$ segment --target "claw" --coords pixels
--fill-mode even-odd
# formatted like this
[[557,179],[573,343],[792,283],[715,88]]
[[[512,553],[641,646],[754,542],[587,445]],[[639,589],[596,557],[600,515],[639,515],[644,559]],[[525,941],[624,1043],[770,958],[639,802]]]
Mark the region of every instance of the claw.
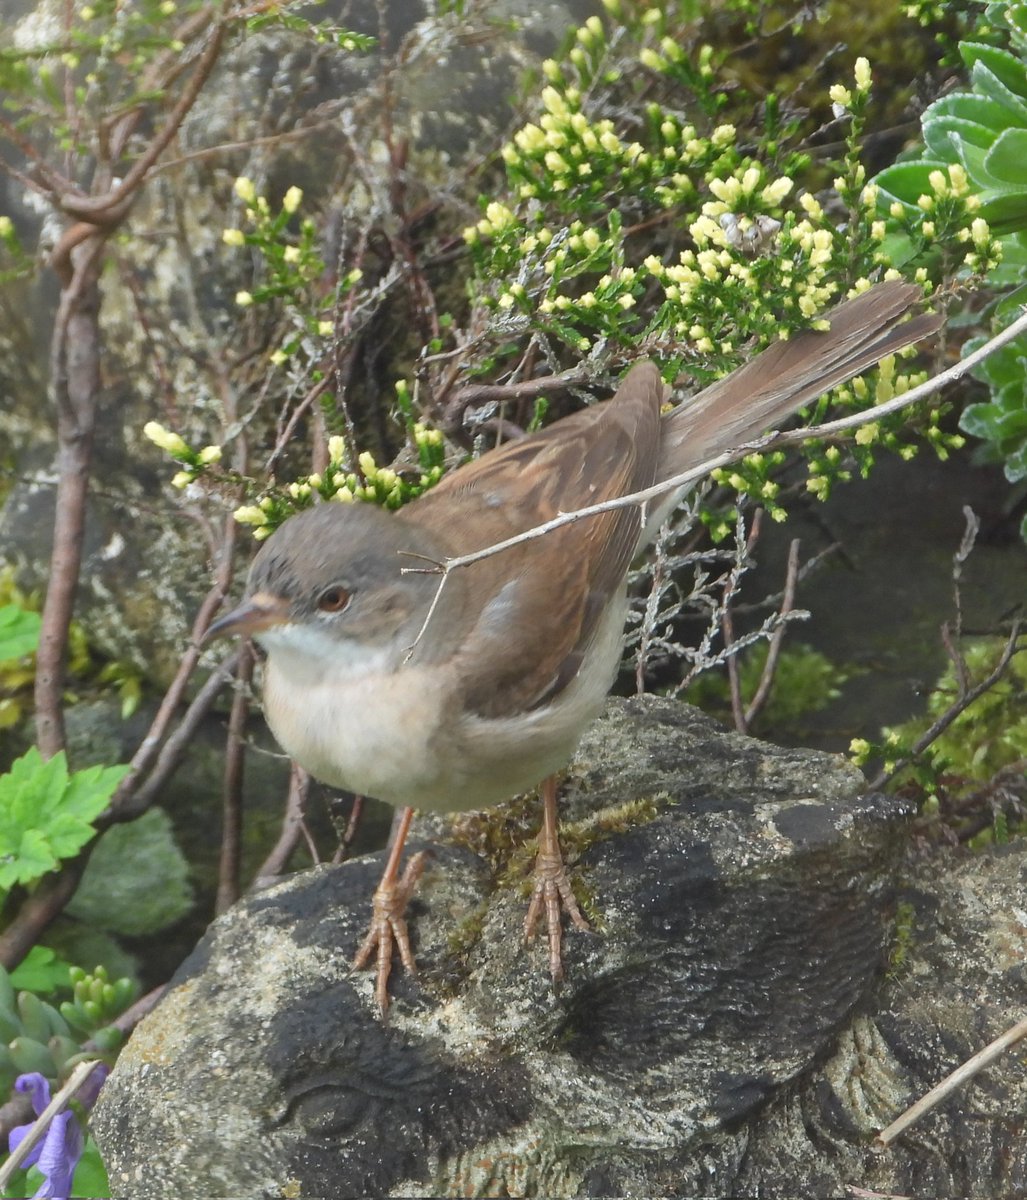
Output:
[[392,967],[393,949],[398,948],[403,967],[414,976],[418,973],[410,942],[408,928],[404,915],[407,904],[426,866],[428,853],[421,850],[409,860],[400,878],[396,878],[401,854],[413,810],[405,810],[385,870],[372,898],[372,916],[368,932],[352,962],[353,969],[366,968],[374,955],[376,962],[376,977],[375,996],[382,1019],[386,1020],[389,1003],[388,982]]
[[556,788],[555,779],[550,777],[542,785],[544,813],[535,868],[534,888],[524,923],[524,940],[529,943],[544,910],[548,934],[550,974],[555,984],[564,978],[562,958],[562,910],[567,912],[573,924],[581,930],[588,931],[591,927],[581,912],[573,893],[560,848],[557,831]]

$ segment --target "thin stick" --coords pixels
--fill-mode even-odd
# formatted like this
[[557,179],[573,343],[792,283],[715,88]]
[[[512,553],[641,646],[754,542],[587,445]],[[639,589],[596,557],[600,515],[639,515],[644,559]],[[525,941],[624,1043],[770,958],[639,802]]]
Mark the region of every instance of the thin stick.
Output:
[[[776,669],[788,623],[783,619],[771,637],[766,661],[757,689],[744,714],[745,733],[749,729],[766,702],[775,678]],[[793,539],[790,544],[784,593],[779,613],[783,618],[794,609],[796,587],[799,574],[799,539]]]
[[236,687],[231,708],[228,730],[223,785],[222,812],[222,831],[215,910],[219,914],[225,911],[238,900],[240,893],[240,875],[242,852],[244,772],[248,699],[255,666],[255,656],[251,643],[244,641],[236,676]]
[[1027,1035],[1027,1018],[1024,1018],[1006,1032],[964,1063],[907,1110],[889,1126],[879,1133],[874,1143],[874,1149],[884,1150],[910,1126],[941,1101],[997,1058],[1007,1049]]
[[[814,439],[822,440],[864,425],[914,404],[964,376],[982,361],[1027,330],[1027,311],[1016,321],[977,350],[950,368],[889,402],[839,420],[788,432],[773,431],[733,448],[690,469],[646,489],[559,515],[530,529],[475,552],[451,557],[439,565],[443,573],[468,565],[583,519],[628,507],[642,504],[697,481],[719,467],[727,465],[751,453],[786,444],[797,444]],[[413,572],[417,568],[403,568],[404,572]]]
[[62,1111],[83,1086],[101,1060],[93,1059],[78,1064],[72,1072],[68,1080],[39,1116],[15,1151],[10,1156],[0,1169],[0,1189],[6,1189],[15,1171],[20,1168],[33,1149],[45,1135],[48,1128],[54,1117]]
[[1021,626],[1019,621],[1014,621],[1010,634],[998,663],[989,675],[968,692],[961,692],[950,706],[913,745],[907,755],[900,759],[890,770],[879,773],[868,785],[871,790],[879,790],[900,772],[934,741],[976,700],[993,686],[1001,678],[1015,654],[1020,650],[1018,643]]

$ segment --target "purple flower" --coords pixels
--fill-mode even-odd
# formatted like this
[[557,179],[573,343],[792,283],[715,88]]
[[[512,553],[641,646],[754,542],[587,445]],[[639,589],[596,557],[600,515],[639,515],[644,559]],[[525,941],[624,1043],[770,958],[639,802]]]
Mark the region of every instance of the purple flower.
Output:
[[[25,1161],[25,1167],[37,1166],[46,1178],[32,1198],[51,1198],[55,1200],[66,1200],[70,1195],[73,1174],[83,1151],[84,1141],[82,1128],[74,1112],[66,1109],[53,1118],[43,1139],[33,1147]],[[20,1075],[14,1083],[15,1089],[29,1094],[37,1118],[51,1101],[50,1081],[44,1076],[36,1072]],[[110,1072],[105,1065],[99,1063],[75,1098],[87,1109],[94,1104],[101,1086]],[[9,1137],[9,1149],[12,1153],[26,1136],[32,1125],[27,1124],[12,1128]]]

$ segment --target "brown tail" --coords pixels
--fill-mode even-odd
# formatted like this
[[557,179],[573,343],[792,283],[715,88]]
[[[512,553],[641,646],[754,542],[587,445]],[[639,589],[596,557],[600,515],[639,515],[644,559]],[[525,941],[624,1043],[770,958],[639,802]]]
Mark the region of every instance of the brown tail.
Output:
[[777,425],[798,409],[885,357],[933,333],[944,323],[936,314],[921,314],[901,323],[901,319],[924,297],[918,285],[888,280],[824,313],[831,329],[821,332],[809,330],[770,346],[746,364],[666,415],[657,480],[667,479],[739,445]]

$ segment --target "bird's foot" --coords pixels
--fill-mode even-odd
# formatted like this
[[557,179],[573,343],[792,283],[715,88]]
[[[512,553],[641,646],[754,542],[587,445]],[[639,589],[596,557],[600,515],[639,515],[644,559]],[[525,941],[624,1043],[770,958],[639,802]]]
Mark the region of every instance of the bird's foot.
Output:
[[555,984],[564,978],[562,958],[562,910],[567,912],[573,924],[581,930],[588,931],[591,927],[581,912],[574,895],[558,842],[546,847],[543,839],[536,858],[534,887],[524,925],[524,941],[529,942],[544,910],[548,933],[550,974]]
[[353,969],[361,969],[367,966],[374,954],[376,962],[376,982],[375,995],[382,1018],[386,1018],[389,1002],[387,986],[392,967],[393,947],[398,948],[403,967],[415,976],[417,972],[404,913],[406,906],[425,868],[428,855],[426,851],[420,851],[410,859],[399,881],[384,876],[373,895],[371,923],[367,934],[353,960]]

